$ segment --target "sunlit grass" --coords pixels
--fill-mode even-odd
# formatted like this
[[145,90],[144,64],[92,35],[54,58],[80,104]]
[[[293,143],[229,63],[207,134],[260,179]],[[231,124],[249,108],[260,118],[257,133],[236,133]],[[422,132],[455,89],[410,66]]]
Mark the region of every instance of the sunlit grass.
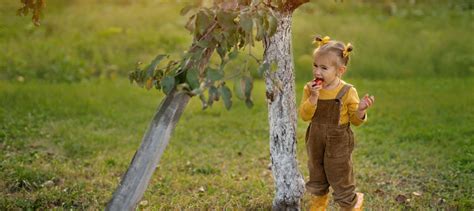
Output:
[[[112,78],[125,75],[134,68],[137,61],[148,62],[159,53],[170,53],[176,57],[189,47],[192,37],[184,28],[186,17],[180,16],[179,12],[185,2],[144,0],[136,1],[99,1],[95,0],[79,1],[67,1],[49,0],[41,26],[35,28],[29,18],[14,16],[19,1],[10,1],[2,4],[0,19],[0,45],[4,53],[0,54],[0,78],[11,79],[22,76],[27,80],[38,78],[53,81],[80,81],[91,77]],[[295,12],[293,23],[293,43],[296,69],[304,74],[297,74],[297,80],[301,81],[310,75],[311,65],[312,37],[316,34],[327,35],[345,42],[352,42],[355,47],[348,75],[352,77],[367,78],[453,77],[473,76],[474,72],[473,48],[471,44],[474,40],[470,33],[474,30],[468,1],[436,1],[432,3],[420,1],[414,6],[402,2],[397,4],[396,10],[390,13],[389,4],[383,3],[364,4],[357,0],[345,1],[324,0],[312,2],[304,5]],[[254,54],[258,56],[262,55],[261,44],[257,42]],[[231,63],[228,68],[232,69],[239,66]],[[251,68],[256,69],[256,65],[252,63]]]
[[[23,83],[2,81],[0,85],[1,109],[0,156],[1,160],[0,173],[1,207],[8,209],[17,208],[37,208],[42,209],[56,207],[83,209],[87,208],[100,209],[104,207],[129,163],[163,94],[132,87],[126,80],[96,81],[73,84],[34,82]],[[467,90],[472,90],[474,79],[411,80],[372,80],[346,79],[357,87],[360,94],[370,92],[376,96],[376,104],[369,114],[367,124],[354,128],[356,135],[356,148],[354,152],[354,163],[358,190],[366,193],[366,207],[375,209],[384,208],[446,208],[473,209],[472,197],[474,185],[471,178],[473,167],[473,100]],[[255,106],[248,110],[243,102],[235,100],[232,110],[226,111],[220,101],[210,109],[202,111],[199,99],[192,99],[180,120],[143,199],[144,206],[151,209],[166,208],[270,208],[274,189],[271,173],[268,169],[269,159],[267,110],[264,98],[264,84],[257,81],[254,93]],[[301,170],[307,179],[306,156],[303,138],[307,124],[299,120],[298,127],[298,158]],[[411,200],[403,204],[397,203],[395,199],[400,194]],[[302,86],[300,82],[297,90],[298,100]],[[412,192],[420,192],[422,196],[415,196]],[[306,195],[304,205],[308,205]]]

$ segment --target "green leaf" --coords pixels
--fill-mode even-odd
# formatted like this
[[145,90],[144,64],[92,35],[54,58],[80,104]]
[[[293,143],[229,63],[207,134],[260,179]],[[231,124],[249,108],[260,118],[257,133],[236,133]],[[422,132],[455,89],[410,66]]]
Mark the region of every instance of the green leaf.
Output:
[[236,46],[237,42],[239,41],[239,37],[238,33],[229,33],[227,37],[226,35],[226,41],[228,49],[232,48],[232,47]]
[[227,53],[225,47],[224,49],[221,45],[216,48],[218,49],[216,49],[222,61],[223,60],[224,60],[226,53]]
[[241,78],[236,78],[234,81],[234,93],[237,97],[238,99],[243,100],[245,99],[244,88],[245,90],[245,84],[242,84],[242,82]]
[[202,41],[199,41],[196,45],[202,48],[208,48],[209,46],[209,42],[205,40],[200,40]]
[[241,49],[247,44],[246,41],[246,37],[251,36],[247,34],[246,35],[245,30],[244,32],[241,28],[238,32],[238,36],[239,34],[238,39],[239,37],[238,41],[238,45],[239,49]]
[[136,77],[135,71],[131,71],[129,74],[129,80],[132,85],[133,83],[133,81],[137,80],[135,79]]
[[236,16],[231,12],[228,12],[220,10],[217,13],[217,20],[219,24],[221,27],[229,30],[235,28],[235,24],[234,20]]
[[276,17],[270,14],[271,15],[268,15],[269,28],[268,33],[269,36],[273,36],[276,32],[278,24],[278,21]]
[[208,105],[211,106],[212,106],[212,105],[214,101],[218,101],[219,99],[219,94],[218,89],[214,86],[210,86],[208,90]]
[[232,95],[230,90],[227,86],[223,85],[219,87],[219,92],[222,97],[225,106],[228,111],[230,109],[232,105],[232,101],[231,99]]
[[268,70],[270,66],[268,62],[264,62],[259,66],[258,70],[258,74],[261,76],[263,76],[264,73]]
[[192,33],[193,31],[194,33],[195,27],[196,22],[195,24],[196,15],[192,15],[188,20],[186,24],[185,23],[185,28],[190,32]]
[[244,90],[245,98],[246,100],[251,98],[251,94],[253,87],[253,81],[251,77],[249,76],[244,76],[242,79],[245,86]]
[[160,90],[161,88],[161,84],[159,80],[154,80],[153,84],[155,88],[155,89]]
[[222,33],[222,29],[221,31],[218,27],[217,29],[213,30],[212,35],[215,41],[217,41],[217,44],[218,42],[221,46],[225,46],[221,43],[225,41]]
[[247,33],[251,33],[252,31],[253,25],[253,21],[251,16],[245,13],[240,16],[240,20],[239,23],[242,29]]
[[185,15],[192,9],[196,7],[195,5],[188,5],[184,7],[180,10],[180,15],[184,16]]
[[252,100],[250,99],[246,99],[248,100],[245,100],[246,105],[248,108],[252,108],[254,104]]
[[238,47],[234,47],[233,51],[228,55],[229,57],[229,59],[233,59],[237,57],[238,53]]
[[155,57],[155,58],[147,68],[146,71],[147,72],[146,76],[148,77],[152,77],[154,72],[156,68],[159,64],[164,58],[168,57],[168,55],[161,54]]
[[269,29],[269,25],[268,16],[269,16],[267,12],[263,11],[259,13],[260,16],[262,20],[263,28],[265,32],[265,35],[266,33]]
[[199,76],[198,69],[194,68],[192,68],[188,70],[186,76],[186,80],[192,90],[199,88]]
[[251,95],[251,92],[253,88],[253,81],[251,77],[249,76],[243,76],[239,78],[236,78],[234,85],[234,92],[239,99],[244,100],[250,99]]
[[202,109],[205,110],[208,106],[207,102],[204,95],[201,93],[199,96],[200,99],[202,104]]
[[161,83],[162,89],[165,94],[169,94],[174,87],[175,85],[175,78],[172,76],[165,76],[161,81]]
[[263,38],[265,34],[264,33],[264,29],[262,17],[260,17],[260,16],[256,18],[256,21],[257,33],[255,38],[257,41],[261,41]]
[[199,11],[197,15],[195,25],[196,23],[196,27],[195,28],[199,35],[201,35],[205,32],[212,22],[211,16],[210,18],[204,11]]
[[218,70],[208,67],[207,70],[207,78],[211,80],[212,82],[220,80],[224,77],[224,73]]

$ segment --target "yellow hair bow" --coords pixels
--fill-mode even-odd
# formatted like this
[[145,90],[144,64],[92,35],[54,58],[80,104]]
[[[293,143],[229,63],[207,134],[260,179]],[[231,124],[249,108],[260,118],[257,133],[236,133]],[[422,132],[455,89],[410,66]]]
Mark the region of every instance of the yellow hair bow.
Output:
[[352,49],[352,47],[351,43],[348,43],[344,48],[343,52],[343,56],[344,58],[348,57]]
[[321,39],[321,38],[318,37],[317,36],[313,42],[313,44],[317,44],[317,47],[321,47],[322,45],[326,44],[330,41],[330,37],[329,36],[325,36],[325,37]]

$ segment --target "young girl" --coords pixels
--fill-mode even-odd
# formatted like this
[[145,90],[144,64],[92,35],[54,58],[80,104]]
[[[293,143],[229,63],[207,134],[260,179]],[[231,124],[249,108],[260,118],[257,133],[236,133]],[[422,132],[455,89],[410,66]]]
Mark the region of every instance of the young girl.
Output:
[[314,59],[313,72],[314,79],[305,85],[302,101],[299,110],[303,121],[311,121],[307,130],[305,139],[308,156],[309,180],[306,184],[306,190],[312,194],[312,202],[310,210],[325,210],[329,201],[328,193],[330,185],[334,190],[333,195],[335,202],[339,204],[342,210],[362,210],[363,194],[355,192],[355,184],[352,166],[352,153],[354,146],[354,135],[349,124],[357,126],[363,123],[367,120],[366,110],[374,104],[374,97],[367,94],[360,101],[355,88],[341,79],[347,68],[350,53],[354,47],[349,44],[331,40],[327,37],[322,38],[316,37],[315,41],[318,45],[313,54]]

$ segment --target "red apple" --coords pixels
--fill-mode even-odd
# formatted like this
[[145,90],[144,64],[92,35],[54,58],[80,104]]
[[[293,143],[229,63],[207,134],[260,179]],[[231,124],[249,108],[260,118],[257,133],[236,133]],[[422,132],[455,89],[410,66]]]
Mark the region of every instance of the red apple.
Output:
[[315,85],[314,83],[312,87],[318,86],[322,84],[324,81],[324,79],[322,78],[317,78],[313,80],[315,83]]

